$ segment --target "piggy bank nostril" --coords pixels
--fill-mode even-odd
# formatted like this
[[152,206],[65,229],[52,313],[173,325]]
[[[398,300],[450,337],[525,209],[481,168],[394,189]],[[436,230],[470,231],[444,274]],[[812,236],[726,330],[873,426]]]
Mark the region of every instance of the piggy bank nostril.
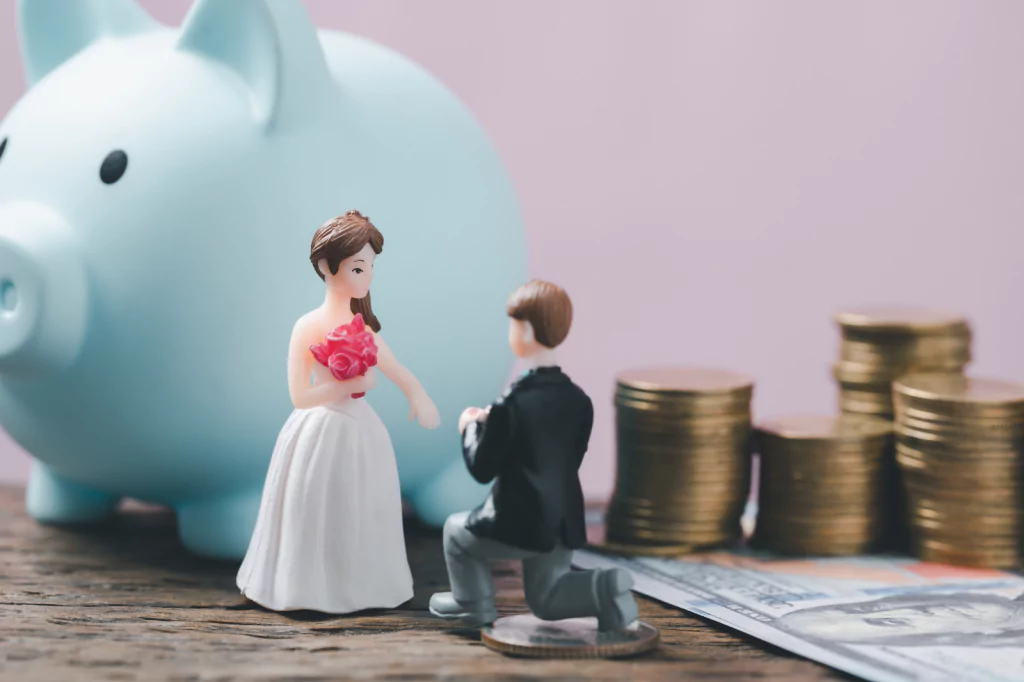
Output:
[[0,310],[4,313],[12,313],[18,308],[19,298],[17,287],[9,278],[0,279]]

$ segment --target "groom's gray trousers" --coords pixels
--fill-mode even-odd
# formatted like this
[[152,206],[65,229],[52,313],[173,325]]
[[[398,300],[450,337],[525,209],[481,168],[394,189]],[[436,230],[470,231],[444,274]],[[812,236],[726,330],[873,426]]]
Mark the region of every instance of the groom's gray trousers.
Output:
[[549,552],[531,551],[504,544],[492,539],[477,536],[465,527],[469,512],[450,515],[444,526],[443,543],[453,598],[461,603],[483,613],[494,613],[494,584],[488,560],[522,560],[525,599],[533,614],[542,620],[556,620],[599,615],[601,600],[598,593],[598,571],[571,571],[572,550],[560,546]]

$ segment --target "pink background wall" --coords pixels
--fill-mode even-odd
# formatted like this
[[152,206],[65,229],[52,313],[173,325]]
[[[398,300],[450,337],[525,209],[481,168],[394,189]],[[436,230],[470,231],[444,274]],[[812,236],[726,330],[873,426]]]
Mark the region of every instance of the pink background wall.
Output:
[[[784,0],[769,3],[671,0],[364,1],[306,0],[318,25],[369,36],[421,62],[459,94],[488,129],[510,168],[524,210],[534,275],[562,282],[574,298],[577,318],[562,364],[595,400],[598,422],[584,474],[587,492],[596,497],[609,493],[613,478],[612,386],[616,370],[643,363],[697,363],[745,370],[757,376],[755,410],[760,418],[796,411],[832,411],[835,396],[828,369],[838,342],[830,315],[843,305],[894,302],[940,305],[969,313],[976,329],[974,373],[1024,381],[1024,44],[1024,4],[1014,0],[866,0],[854,3]],[[16,43],[14,0],[0,0],[0,112],[6,112],[24,89]],[[23,481],[28,458],[6,439],[0,445],[0,479]],[[143,2],[161,21],[178,23],[189,3],[185,0]]]

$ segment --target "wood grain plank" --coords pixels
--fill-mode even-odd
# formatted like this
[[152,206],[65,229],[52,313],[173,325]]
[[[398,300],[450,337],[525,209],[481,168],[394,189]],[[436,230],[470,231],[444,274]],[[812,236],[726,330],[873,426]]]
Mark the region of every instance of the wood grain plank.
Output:
[[[103,525],[87,528],[44,528],[25,516],[22,490],[0,487],[0,678],[5,680],[204,681],[261,680],[265,681],[354,679],[418,681],[449,680],[673,680],[699,678],[726,680],[840,680],[845,676],[646,599],[641,604],[642,617],[662,630],[663,646],[650,656],[626,661],[542,661],[506,658],[483,647],[475,630],[455,628],[430,616],[426,609],[430,594],[448,587],[439,534],[409,522],[407,543],[416,587],[415,597],[402,608],[340,617],[311,612],[271,613],[242,599],[234,584],[237,564],[200,559],[187,553],[176,538],[173,513],[134,504]],[[517,564],[496,564],[500,611],[507,613],[526,612]]]

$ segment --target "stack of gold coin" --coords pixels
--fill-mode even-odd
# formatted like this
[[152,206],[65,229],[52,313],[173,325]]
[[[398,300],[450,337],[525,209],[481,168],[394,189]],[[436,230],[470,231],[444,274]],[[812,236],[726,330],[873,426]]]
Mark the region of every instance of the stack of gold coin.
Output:
[[877,308],[853,310],[839,314],[836,318],[842,334],[839,362],[834,366],[834,375],[840,386],[840,410],[845,413],[862,414],[889,419],[893,418],[892,382],[902,376],[911,373],[936,372],[961,373],[971,359],[971,330],[963,316],[952,313],[918,308]]
[[887,504],[892,461],[892,423],[860,414],[834,416],[802,416],[774,420],[758,425],[757,440],[761,463],[756,527],[752,544],[758,548],[786,555],[811,556],[853,555],[880,549],[885,539],[892,511]]
[[660,554],[684,553],[696,548],[727,544],[740,538],[740,519],[750,488],[750,468],[752,379],[734,372],[695,368],[660,368],[625,372],[618,377],[615,400],[617,429],[617,474],[615,490],[607,516],[606,547],[639,553]]
[[1022,524],[1022,506],[1021,452],[1024,441],[1024,386],[1004,382],[946,374],[922,374],[906,376],[894,384],[897,459],[907,488],[913,549],[918,556],[929,561],[992,568],[1010,568],[1019,565]]

